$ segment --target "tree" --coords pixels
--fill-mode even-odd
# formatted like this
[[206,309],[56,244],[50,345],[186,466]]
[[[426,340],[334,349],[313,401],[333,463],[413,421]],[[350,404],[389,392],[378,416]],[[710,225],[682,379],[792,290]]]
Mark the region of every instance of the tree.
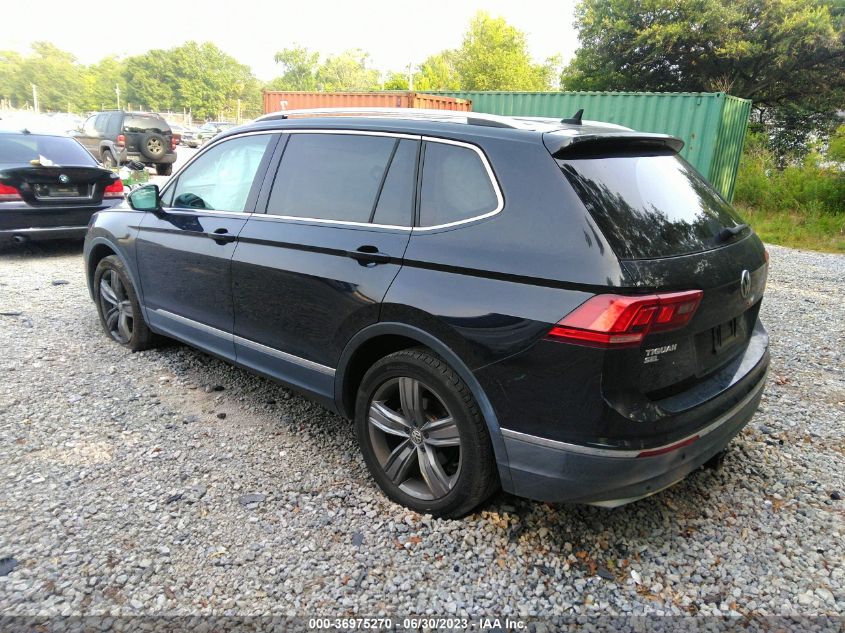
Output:
[[350,49],[338,55],[328,57],[318,68],[316,73],[317,89],[325,91],[370,91],[379,89],[380,85],[378,71],[367,67],[369,54],[359,49]]
[[117,107],[117,95],[114,87],[119,86],[121,97],[120,106],[124,106],[126,102],[127,88],[124,73],[124,65],[117,57],[109,56],[96,63],[83,70],[84,96],[81,109],[89,111]]
[[204,118],[233,117],[237,108],[237,101],[241,99],[242,111],[250,115],[260,113],[260,85],[248,67],[227,54],[210,42],[200,43],[190,41],[183,45],[167,50],[155,49],[126,60],[127,101],[148,109],[174,111],[189,109],[195,117]]
[[282,66],[283,74],[269,83],[267,88],[275,90],[306,91],[316,90],[317,86],[316,74],[319,64],[319,53],[311,52],[306,48],[295,44],[293,48],[286,48],[276,53],[274,57],[275,62]]
[[15,107],[33,106],[32,85],[37,85],[39,109],[43,111],[53,111],[78,110],[82,103],[84,90],[82,68],[71,54],[61,50],[47,42],[36,42],[31,45],[32,54],[24,56],[8,51],[0,52],[0,97],[9,99]]
[[460,48],[455,51],[454,65],[462,90],[523,90],[536,91],[549,89],[552,81],[553,61],[542,64],[534,63],[528,51],[525,33],[508,24],[502,17],[495,18],[480,10],[471,21]]
[[461,90],[461,80],[456,67],[457,52],[453,50],[446,50],[429,57],[422,63],[418,71],[414,76],[414,86],[418,91]]
[[575,57],[560,78],[566,90],[709,91],[720,91],[751,99],[758,105],[769,107],[789,103],[812,108],[828,108],[832,97],[841,95],[845,84],[845,33],[842,15],[833,10],[828,0],[600,0],[582,0],[575,11],[580,44]]
[[[408,75],[405,73],[392,71],[388,73],[383,82],[382,88],[385,90],[409,90],[409,82]],[[415,83],[414,89],[418,89],[418,87]]]

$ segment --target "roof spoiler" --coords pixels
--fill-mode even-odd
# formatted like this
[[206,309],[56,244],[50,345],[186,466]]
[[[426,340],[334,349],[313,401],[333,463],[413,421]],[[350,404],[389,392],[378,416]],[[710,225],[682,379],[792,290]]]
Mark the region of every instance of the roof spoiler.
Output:
[[629,150],[669,150],[675,153],[679,152],[684,146],[684,141],[676,137],[660,134],[621,131],[619,132],[603,132],[580,134],[563,134],[559,132],[548,132],[543,135],[543,141],[549,152],[556,158],[583,152],[591,153],[600,151]]

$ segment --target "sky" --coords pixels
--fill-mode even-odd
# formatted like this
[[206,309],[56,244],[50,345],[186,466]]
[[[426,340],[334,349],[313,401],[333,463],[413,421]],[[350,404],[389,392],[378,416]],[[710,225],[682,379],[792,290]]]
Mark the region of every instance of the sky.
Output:
[[[573,25],[575,0],[426,0],[422,2],[403,2],[399,0],[300,0],[296,2],[248,0],[181,0],[108,3],[88,0],[2,0],[3,28],[0,37],[0,49],[10,49],[25,53],[33,41],[46,40],[75,55],[80,62],[90,64],[109,54],[124,56],[138,54],[153,48],[170,48],[191,40],[210,41],[252,69],[264,81],[281,74],[273,59],[275,52],[297,43],[327,55],[358,47],[370,53],[372,65],[382,71],[406,69],[409,63],[418,64],[430,55],[459,45],[471,17],[480,9],[502,18],[526,33],[530,52],[538,62],[558,53],[568,62],[577,47],[577,36]],[[137,23],[130,17],[137,14]]]

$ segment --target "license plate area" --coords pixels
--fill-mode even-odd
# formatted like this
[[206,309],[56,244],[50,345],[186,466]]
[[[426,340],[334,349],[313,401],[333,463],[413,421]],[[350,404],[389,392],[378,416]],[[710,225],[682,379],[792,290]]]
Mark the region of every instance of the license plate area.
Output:
[[66,199],[85,198],[91,196],[91,189],[90,185],[64,185],[42,184],[34,184],[33,188],[36,198],[43,199]]
[[724,350],[731,347],[741,340],[741,329],[738,316],[732,319],[716,326],[711,329],[712,351],[717,354],[721,353]]

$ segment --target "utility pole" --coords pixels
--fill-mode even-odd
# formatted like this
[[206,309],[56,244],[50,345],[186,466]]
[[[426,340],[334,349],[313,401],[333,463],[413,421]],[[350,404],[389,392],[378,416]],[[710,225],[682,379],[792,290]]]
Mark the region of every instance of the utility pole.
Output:
[[31,84],[33,97],[34,110],[35,114],[39,112],[39,105],[38,100],[37,87],[35,84]]
[[413,75],[412,71],[413,65],[414,64],[410,63],[408,65],[408,75],[409,91],[413,91]]
[[120,102],[120,89],[118,84],[115,85],[115,90],[117,98],[117,109],[119,110],[121,109]]

